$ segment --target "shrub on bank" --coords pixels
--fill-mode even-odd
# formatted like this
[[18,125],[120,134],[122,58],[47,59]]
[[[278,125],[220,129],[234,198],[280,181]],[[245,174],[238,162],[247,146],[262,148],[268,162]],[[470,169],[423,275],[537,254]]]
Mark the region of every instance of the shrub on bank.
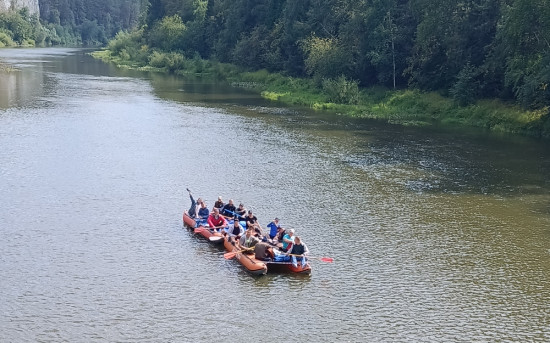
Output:
[[342,75],[335,79],[322,79],[322,89],[327,95],[330,101],[337,103],[348,104],[357,104],[359,100],[359,94],[358,81],[349,80],[344,76]]
[[11,36],[5,32],[0,31],[0,47],[11,47],[16,45]]

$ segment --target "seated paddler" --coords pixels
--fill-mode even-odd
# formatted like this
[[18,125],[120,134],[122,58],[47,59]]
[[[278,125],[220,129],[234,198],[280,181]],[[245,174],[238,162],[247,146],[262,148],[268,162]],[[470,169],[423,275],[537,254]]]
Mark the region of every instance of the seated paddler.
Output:
[[228,222],[227,221],[224,217],[220,215],[219,210],[218,208],[214,208],[209,216],[207,221],[210,228],[216,230],[220,231],[221,229],[226,227],[228,226]]

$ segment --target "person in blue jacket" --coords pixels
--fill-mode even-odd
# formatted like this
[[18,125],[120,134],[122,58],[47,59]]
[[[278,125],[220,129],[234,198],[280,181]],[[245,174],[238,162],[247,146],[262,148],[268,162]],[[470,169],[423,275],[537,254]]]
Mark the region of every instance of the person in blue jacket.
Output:
[[210,212],[209,209],[208,209],[205,201],[202,201],[200,205],[200,207],[198,211],[198,216],[201,220],[202,221],[206,221],[209,216]]
[[269,237],[270,237],[272,241],[277,235],[281,229],[281,227],[279,224],[279,218],[276,218],[266,226],[270,229],[269,233]]

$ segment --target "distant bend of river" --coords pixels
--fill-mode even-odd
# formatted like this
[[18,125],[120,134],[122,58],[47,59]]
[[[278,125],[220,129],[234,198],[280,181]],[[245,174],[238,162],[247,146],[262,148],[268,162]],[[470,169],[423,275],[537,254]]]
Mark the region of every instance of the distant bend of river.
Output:
[[[141,342],[250,342],[260,340],[289,342],[550,342],[550,150],[548,144],[522,138],[490,136],[483,133],[411,128],[318,113],[308,109],[284,106],[261,99],[258,95],[226,85],[159,74],[120,70],[88,56],[85,49],[0,49],[0,60],[17,70],[0,72],[0,291],[0,333],[4,342]],[[182,228],[181,213],[190,206],[186,188],[212,205],[219,194],[253,210],[264,227],[275,217],[302,237],[315,257],[334,257],[334,264],[312,259],[312,276],[280,274],[252,277],[235,261],[223,259],[223,252]]]

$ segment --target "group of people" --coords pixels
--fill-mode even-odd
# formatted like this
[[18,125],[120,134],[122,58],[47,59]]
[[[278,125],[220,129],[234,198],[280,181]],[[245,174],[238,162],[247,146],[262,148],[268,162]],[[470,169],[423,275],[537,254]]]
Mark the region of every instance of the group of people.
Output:
[[[188,190],[191,201],[191,206],[187,214],[203,224],[207,223],[210,229],[219,231],[241,251],[253,253],[256,259],[267,261],[276,259],[278,256],[283,255],[290,259],[300,261],[304,264],[309,250],[300,237],[295,235],[294,229],[285,229],[280,226],[279,222],[279,218],[276,218],[267,225],[269,231],[264,233],[258,220],[251,210],[246,210],[241,202],[237,208],[232,199],[224,203],[221,196],[218,197],[211,211],[207,208],[206,202],[200,198],[195,201],[189,189]],[[244,228],[241,222],[244,222]]]

